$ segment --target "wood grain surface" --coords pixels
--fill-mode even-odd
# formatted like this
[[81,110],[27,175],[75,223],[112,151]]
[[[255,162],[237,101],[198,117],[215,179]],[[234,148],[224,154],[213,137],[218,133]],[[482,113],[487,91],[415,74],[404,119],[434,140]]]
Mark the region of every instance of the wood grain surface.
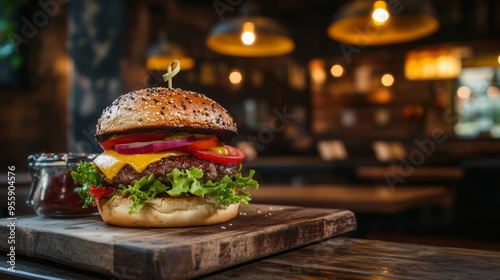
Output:
[[[161,279],[192,278],[242,263],[301,246],[354,230],[357,226],[353,212],[342,210],[277,206],[269,205],[253,205],[247,208],[240,208],[240,213],[234,220],[215,226],[183,228],[161,228],[147,229],[123,228],[106,225],[99,216],[73,219],[54,219],[35,216],[27,217],[18,217],[16,221],[16,253],[54,261],[78,268],[114,276],[121,279]],[[2,219],[0,231],[0,250],[8,251],[7,239],[10,230],[6,227],[9,221]]]
[[456,280],[467,279],[500,279],[500,252],[429,246],[411,244],[387,242],[339,237],[320,242],[300,249],[287,252],[234,268],[203,278],[208,280],[215,279],[298,279],[429,279],[452,279]]

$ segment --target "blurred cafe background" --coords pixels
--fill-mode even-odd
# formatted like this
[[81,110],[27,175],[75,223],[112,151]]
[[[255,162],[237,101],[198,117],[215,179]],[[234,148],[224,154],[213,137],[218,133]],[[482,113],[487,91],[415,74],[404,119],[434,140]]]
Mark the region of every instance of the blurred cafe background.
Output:
[[[121,94],[140,88],[166,85],[161,78],[171,60],[179,59],[182,71],[173,79],[173,86],[206,94],[226,107],[237,121],[239,133],[233,143],[245,152],[244,170],[254,169],[262,188],[253,193],[253,202],[348,209],[354,211],[358,220],[358,229],[353,235],[365,238],[492,250],[500,250],[500,85],[500,2],[492,0],[455,0],[429,1],[391,0],[382,1],[362,0],[216,0],[212,1],[178,0],[114,1],[84,0],[0,0],[0,75],[1,183],[4,190],[7,185],[7,166],[16,166],[17,214],[32,214],[32,210],[22,205],[31,179],[27,164],[27,155],[45,152],[97,153],[101,151],[93,137],[96,122],[104,108]],[[0,196],[3,216],[7,204],[6,189]]]

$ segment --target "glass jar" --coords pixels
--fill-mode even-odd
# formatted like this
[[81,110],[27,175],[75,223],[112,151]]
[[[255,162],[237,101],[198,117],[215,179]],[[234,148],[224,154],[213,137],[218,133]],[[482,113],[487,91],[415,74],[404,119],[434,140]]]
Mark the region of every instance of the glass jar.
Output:
[[78,164],[82,161],[91,162],[98,154],[44,153],[41,154],[36,154],[28,156],[28,163],[32,178],[29,193],[26,200],[27,205],[33,207],[34,211],[39,215],[54,217],[83,216],[97,214],[98,212],[97,207],[82,208],[83,202],[76,189],[81,186],[71,176],[71,171],[76,170]]

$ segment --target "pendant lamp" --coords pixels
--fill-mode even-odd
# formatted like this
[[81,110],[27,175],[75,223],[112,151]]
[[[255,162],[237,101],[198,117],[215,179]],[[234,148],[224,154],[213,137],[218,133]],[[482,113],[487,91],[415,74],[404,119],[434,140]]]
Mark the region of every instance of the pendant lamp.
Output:
[[328,36],[334,40],[347,44],[360,46],[375,45],[381,45],[407,42],[419,39],[429,35],[437,31],[439,27],[439,22],[430,1],[426,0],[420,0],[416,1],[408,0],[401,0],[397,1],[389,0],[385,1],[381,0],[377,1],[371,0],[353,0],[342,7],[335,15],[327,30]]
[[250,1],[244,3],[240,11],[240,16],[226,19],[216,24],[211,30],[206,40],[207,47],[215,52],[222,54],[231,56],[250,57],[264,57],[284,55],[293,51],[295,45],[288,31],[278,22],[270,18],[256,15],[256,9],[254,3]]
[[173,60],[178,60],[182,66],[182,70],[187,70],[192,69],[195,65],[195,60],[192,58],[186,55],[184,49],[179,45],[175,43],[168,41],[166,36],[163,32],[159,37],[158,41],[150,47],[146,64],[147,68],[154,71],[167,71],[170,64]]

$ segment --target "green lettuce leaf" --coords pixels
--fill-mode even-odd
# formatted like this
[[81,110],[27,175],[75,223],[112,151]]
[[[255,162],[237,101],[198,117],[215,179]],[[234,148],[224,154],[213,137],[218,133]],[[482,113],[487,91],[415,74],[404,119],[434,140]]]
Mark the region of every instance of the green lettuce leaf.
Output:
[[[171,189],[167,191],[167,195],[168,194],[175,197],[178,196],[190,194],[195,194],[201,189],[203,189],[203,184],[199,181],[203,176],[202,171],[196,168],[192,168],[184,171],[180,171],[179,169],[175,169],[168,174],[167,177],[172,185]],[[197,196],[203,196],[202,194]]]
[[208,181],[205,186],[204,190],[214,190],[209,193],[213,193],[216,200],[220,201],[223,205],[227,206],[231,204],[240,203],[244,205],[244,206],[248,206],[251,199],[249,193],[243,190],[249,188],[254,189],[258,189],[259,185],[257,181],[253,180],[254,170],[250,170],[248,177],[243,177],[240,173],[236,174],[234,179],[232,179],[227,175],[218,182],[214,182]]
[[71,174],[72,178],[82,186],[76,189],[79,195],[84,201],[83,208],[86,208],[90,206],[94,205],[95,201],[94,197],[88,193],[91,186],[99,187],[103,188],[104,186],[101,178],[94,165],[90,163],[86,162],[81,162],[78,166],[76,171],[72,171]]
[[[249,188],[258,189],[259,183],[252,178],[255,172],[250,170],[249,175],[245,177],[238,173],[233,179],[226,175],[219,181],[214,182],[210,181],[203,183],[201,180],[203,173],[200,169],[194,168],[183,170],[175,169],[166,175],[171,185],[166,185],[155,179],[154,174],[147,177],[143,177],[132,186],[121,184],[118,187],[114,197],[121,195],[128,196],[133,202],[129,209],[130,214],[136,213],[143,207],[147,201],[166,194],[175,197],[192,195],[202,197],[210,197],[218,201],[225,206],[238,203],[248,206],[251,199],[249,193],[244,190]],[[73,178],[83,186],[78,191],[84,202],[84,208],[92,205],[95,201],[92,195],[87,194],[91,185],[102,188],[104,185],[96,169],[92,164],[86,163],[81,163],[76,171],[72,172]]]
[[150,200],[155,198],[166,191],[168,187],[159,181],[155,179],[152,173],[149,178],[143,177],[139,180],[132,186],[128,185],[120,184],[117,191],[118,195],[122,195],[127,196],[132,199],[132,203],[129,209],[129,214],[135,213],[142,208],[147,200]]
[[252,169],[247,177],[243,177],[240,173],[236,174],[234,179],[232,179],[227,175],[225,176],[219,181],[214,182],[210,181],[203,183],[199,181],[203,176],[202,171],[196,168],[192,168],[182,171],[175,169],[166,176],[172,184],[172,188],[166,192],[172,196],[193,195],[201,197],[210,196],[214,198],[225,206],[229,206],[231,204],[241,203],[246,206],[249,206],[250,197],[249,193],[243,190],[247,188],[258,189],[259,185],[256,181],[252,179],[255,172]]

